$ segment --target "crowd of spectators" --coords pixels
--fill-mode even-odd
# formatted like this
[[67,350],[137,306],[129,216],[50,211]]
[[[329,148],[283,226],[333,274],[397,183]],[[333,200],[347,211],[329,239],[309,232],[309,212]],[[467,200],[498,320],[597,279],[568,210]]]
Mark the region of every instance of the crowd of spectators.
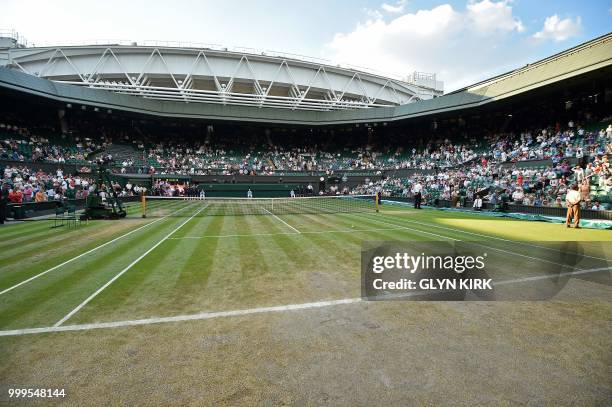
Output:
[[302,144],[294,142],[287,144],[275,142],[269,137],[212,137],[191,138],[152,136],[139,131],[117,134],[106,131],[94,138],[70,131],[57,134],[47,130],[36,130],[48,133],[42,135],[22,126],[0,123],[0,159],[57,163],[79,163],[90,165],[95,162],[96,156],[114,148],[122,151],[116,155],[115,169],[122,173],[149,173],[195,175],[215,174],[224,175],[269,175],[293,172],[378,171],[382,170],[415,169],[422,170],[443,169],[466,165],[484,155],[496,162],[511,162],[540,159],[550,159],[557,165],[564,158],[578,158],[600,156],[611,152],[610,143],[601,143],[612,131],[612,126],[594,133],[570,121],[564,130],[558,124],[553,127],[516,133],[497,133],[484,138],[459,141],[447,138],[428,142],[419,146],[351,146],[327,144],[305,140]]
[[[154,137],[141,131],[113,133],[106,130],[98,137],[88,137],[67,131],[58,135],[44,129],[35,132],[22,125],[0,123],[0,159],[15,161],[20,165],[9,165],[4,169],[3,179],[14,191],[14,200],[24,202],[70,198],[82,198],[87,196],[91,181],[86,175],[99,157],[118,150],[113,165],[115,171],[125,173],[196,175],[216,174],[223,175],[281,175],[288,172],[332,174],[349,170],[381,175],[386,170],[414,170],[416,174],[408,178],[388,178],[355,188],[351,193],[367,193],[380,192],[384,195],[410,196],[416,183],[422,187],[424,201],[447,200],[459,205],[474,201],[478,196],[491,203],[504,199],[510,202],[539,206],[563,206],[566,190],[573,183],[580,184],[586,207],[604,208],[609,205],[596,203],[592,192],[608,194],[611,182],[608,155],[612,155],[612,125],[591,132],[571,121],[564,128],[559,125],[516,133],[495,133],[479,139],[452,140],[448,138],[428,142],[419,146],[396,146],[380,148],[369,146],[323,144],[306,139],[301,144],[294,142],[283,144],[263,136],[249,138],[213,137],[209,134],[200,138]],[[81,175],[64,174],[61,168],[52,174],[31,170],[38,162],[62,164],[78,163]],[[168,195],[168,185],[154,185],[153,190],[160,195]],[[520,165],[522,161],[545,160],[546,165],[534,166]],[[134,188],[116,187],[121,195],[137,194]],[[331,193],[348,192],[335,190]]]
[[68,174],[64,174],[63,170],[58,168],[56,172],[52,174],[40,170],[34,171],[25,166],[8,166],[3,169],[1,183],[8,185],[10,190],[9,199],[11,203],[27,203],[31,202],[60,201],[67,199],[83,199],[87,197],[94,183],[91,178],[84,176]]
[[[582,207],[595,210],[608,209],[611,202],[600,203],[600,196],[609,201],[612,185],[612,179],[608,157],[612,152],[612,125],[596,133],[580,131],[574,133],[571,124],[566,131],[556,131],[552,136],[546,128],[536,137],[524,132],[515,141],[508,137],[499,137],[491,141],[492,154],[484,155],[466,165],[423,173],[416,173],[408,178],[386,178],[357,187],[352,193],[371,194],[379,192],[384,196],[394,195],[412,197],[416,190],[422,191],[423,200],[434,205],[441,200],[450,201],[452,207],[463,207],[480,199],[495,206],[507,203],[537,206],[565,207],[565,196],[571,184],[576,184],[582,194]],[[549,166],[519,166],[524,159],[551,159]]]
[[110,140],[104,137],[94,140],[92,138],[73,136],[67,133],[62,133],[56,136],[52,142],[46,135],[34,134],[28,128],[4,123],[0,123],[0,159],[19,161],[45,162],[62,164],[67,163],[92,163],[87,158],[90,154],[100,150],[109,145]]

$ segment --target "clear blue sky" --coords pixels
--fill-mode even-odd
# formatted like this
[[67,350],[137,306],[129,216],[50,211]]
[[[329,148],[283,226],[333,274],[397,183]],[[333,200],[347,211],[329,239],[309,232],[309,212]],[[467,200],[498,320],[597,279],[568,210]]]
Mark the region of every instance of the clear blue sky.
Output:
[[33,44],[74,42],[98,39],[154,40],[171,40],[201,42],[282,51],[318,57],[372,68],[392,74],[407,75],[413,71],[436,72],[449,91],[557,52],[609,32],[612,26],[612,1],[598,0],[583,1],[521,0],[508,1],[484,0],[443,1],[413,0],[400,1],[344,0],[277,1],[273,0],[175,1],[127,1],[107,0],[103,1],[61,0],[52,1],[2,0],[0,29],[16,29]]

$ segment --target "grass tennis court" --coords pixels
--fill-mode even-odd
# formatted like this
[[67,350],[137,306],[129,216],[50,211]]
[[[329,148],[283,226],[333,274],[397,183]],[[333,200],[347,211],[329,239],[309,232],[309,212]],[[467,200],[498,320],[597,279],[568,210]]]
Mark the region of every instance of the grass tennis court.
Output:
[[[282,394],[323,374],[350,388],[361,380],[382,383],[369,397],[385,393],[385,370],[420,369],[421,374],[479,368],[467,356],[474,340],[488,348],[488,335],[495,335],[509,348],[524,347],[526,375],[556,374],[556,381],[539,386],[560,386],[560,397],[576,386],[591,386],[591,391],[582,390],[583,401],[599,401],[610,384],[600,364],[605,362],[610,331],[610,289],[609,270],[573,277],[557,300],[546,302],[497,302],[478,307],[473,303],[425,303],[405,302],[375,303],[360,301],[360,249],[363,241],[473,240],[506,252],[539,257],[552,263],[558,254],[535,249],[528,241],[611,241],[611,231],[566,229],[560,225],[480,217],[476,215],[383,206],[379,212],[312,214],[307,213],[234,216],[207,216],[207,201],[152,202],[149,211],[159,210],[159,217],[140,218],[137,203],[130,208],[128,218],[120,221],[91,221],[76,229],[50,228],[50,221],[31,222],[0,227],[0,345],[4,350],[1,357],[0,380],[7,387],[11,382],[64,385],[69,391],[95,393],[107,385],[120,389],[113,402],[137,402],[129,393],[130,380],[148,380],[153,395],[173,401],[173,385],[194,388],[185,392],[179,402],[194,403],[201,389],[208,395],[206,401],[223,403],[247,402],[301,403]],[[565,352],[563,358],[587,358],[593,368],[577,381],[566,365],[551,358],[550,371],[528,372],[529,361],[550,357],[553,351]],[[483,379],[493,373],[504,376],[503,365],[517,361],[481,362]],[[331,401],[342,391],[330,383],[319,396]],[[458,382],[447,384],[446,391],[477,391]],[[125,367],[113,377],[106,369],[118,360],[124,361]],[[73,372],[90,368],[90,380],[75,379]],[[328,360],[324,356],[333,350],[345,355],[345,360]],[[94,360],[88,355],[95,348],[109,359]],[[53,368],[43,374],[40,363],[50,357]],[[281,368],[294,372],[295,378],[279,377]],[[612,253],[605,251],[591,254],[606,261]],[[592,352],[571,352],[576,346],[589,346]],[[151,371],[145,366],[153,357],[159,369]],[[416,393],[414,401],[436,403]],[[451,342],[432,356],[443,339]],[[263,395],[263,387],[276,389],[278,393]],[[60,332],[54,327],[76,327],[74,331]],[[389,355],[402,351],[395,365]],[[430,365],[423,357],[427,355],[439,364]],[[230,366],[241,359],[243,370]],[[523,278],[513,274],[509,268],[507,278]],[[514,331],[506,343],[500,338]],[[377,365],[384,358],[390,365]],[[317,380],[317,386],[325,386],[325,381]]]

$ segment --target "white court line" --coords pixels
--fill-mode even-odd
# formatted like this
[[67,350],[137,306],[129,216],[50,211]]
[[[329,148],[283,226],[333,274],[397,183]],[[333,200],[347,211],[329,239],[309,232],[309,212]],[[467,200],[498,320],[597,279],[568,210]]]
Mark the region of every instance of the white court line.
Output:
[[[505,253],[513,256],[517,256],[552,264],[564,267],[567,267],[567,265],[537,257],[530,256],[515,252],[508,251],[503,249],[493,247],[482,244],[475,241],[463,241],[472,244],[484,247],[488,249]],[[404,225],[400,225],[383,221],[378,219],[375,219],[364,216],[364,218],[376,222],[392,226],[396,226],[417,233],[430,235],[443,238],[454,241],[462,242],[463,240],[454,238],[447,236],[437,234],[432,232],[428,232],[423,230],[411,228]],[[569,266],[575,269],[579,270],[581,268]]]
[[[171,215],[167,215],[154,221],[148,223],[123,235],[120,236],[100,245],[66,261],[49,269],[31,277],[17,284],[2,291],[0,291],[0,296],[14,289],[48,273],[55,270],[80,258],[87,255],[112,243],[123,238],[132,234],[142,229],[160,221],[166,218]],[[184,208],[177,210],[177,212],[184,209]]]
[[[89,254],[110,244],[155,223],[160,221],[170,216],[171,214],[165,216],[154,221],[148,223],[142,226],[127,233],[98,246],[88,251],[70,259],[64,262],[45,271],[31,277],[17,284],[2,291],[0,291],[0,296],[18,287],[59,268],[71,262]],[[188,207],[183,207],[172,214],[175,214]]]
[[[295,233],[289,232],[280,232],[276,233],[263,233],[241,234],[210,235],[196,236],[187,236],[172,238],[168,240],[194,239],[215,238],[240,237],[252,237],[265,236],[288,235],[295,235]],[[300,234],[315,234],[338,233],[368,232],[371,231],[381,231],[402,230],[405,228],[399,227],[393,228],[380,228],[358,229],[335,230],[313,231],[301,231]]]
[[167,239],[187,223],[208,206],[208,205],[201,208],[168,234],[157,243],[149,249],[111,279],[65,316],[53,326],[57,327],[61,325],[75,314],[92,300],[100,293],[121,276]]
[[[213,312],[204,312],[193,314],[164,317],[156,317],[141,319],[71,325],[20,329],[0,331],[0,337],[7,336],[18,336],[32,334],[73,331],[84,331],[96,329],[112,328],[137,326],[197,320],[202,320],[258,314],[279,312],[294,311],[358,303],[364,301],[362,298],[346,298],[342,299],[296,304],[236,310]],[[569,272],[565,272],[554,275],[547,275],[527,277],[510,280],[504,280],[492,283],[492,285],[500,285],[520,283],[537,280],[553,279],[563,276],[568,276],[588,274],[612,269],[612,267],[598,268]],[[412,295],[407,294],[404,296],[415,296],[420,293],[415,293]]]
[[283,220],[276,215],[271,212],[265,208],[264,207],[264,211],[271,215],[278,220],[299,234],[301,233],[300,231]]
[[[467,231],[462,229],[440,226],[432,223],[426,222],[420,222],[408,219],[402,219],[402,220],[410,223],[442,229],[453,231],[476,236],[489,238],[493,239],[512,243],[531,247],[535,247],[557,252],[566,253],[561,250],[538,245],[533,244],[529,242],[525,242],[502,238],[496,236]],[[586,255],[581,255],[584,257],[605,261],[609,261],[608,259],[599,257]]]
[[47,327],[22,329],[6,331],[0,331],[0,336],[11,336],[29,334],[69,331],[76,331],[106,328],[111,328],[142,325],[195,320],[200,320],[256,314],[300,310],[356,303],[363,300],[360,298],[349,298],[343,299],[297,304],[236,310],[215,312],[204,312],[195,314],[183,315],[168,317],[158,317],[135,320],[128,320],[112,322]]

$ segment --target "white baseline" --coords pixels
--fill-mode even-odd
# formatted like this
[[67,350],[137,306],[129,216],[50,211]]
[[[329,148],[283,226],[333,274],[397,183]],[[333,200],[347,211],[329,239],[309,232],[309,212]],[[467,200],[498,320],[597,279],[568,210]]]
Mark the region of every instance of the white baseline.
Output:
[[[361,298],[345,298],[342,299],[276,306],[236,310],[212,312],[204,312],[193,314],[164,317],[155,317],[142,319],[70,325],[21,329],[0,331],[0,337],[7,336],[18,336],[32,334],[74,331],[83,331],[97,329],[126,327],[197,320],[201,320],[257,314],[303,310],[358,303],[364,300]],[[504,280],[492,283],[493,286],[512,284],[517,284],[539,280],[551,279],[555,279],[562,276],[568,276],[581,275],[611,270],[612,267],[604,267],[570,272],[565,272],[554,275],[546,275],[526,277],[509,280]]]

